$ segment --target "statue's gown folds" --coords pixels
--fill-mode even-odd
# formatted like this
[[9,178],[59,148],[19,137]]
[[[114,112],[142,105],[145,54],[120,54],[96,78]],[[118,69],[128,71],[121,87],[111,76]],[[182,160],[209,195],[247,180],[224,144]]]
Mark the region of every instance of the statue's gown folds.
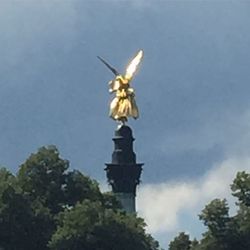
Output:
[[115,80],[109,83],[110,87],[110,92],[116,92],[116,96],[115,97],[112,101],[110,105],[110,117],[111,117],[116,120],[127,120],[128,117],[132,117],[135,119],[137,119],[139,115],[138,108],[136,104],[135,98],[135,94],[133,89],[129,87],[129,85],[128,81],[123,80],[123,78],[118,76]]

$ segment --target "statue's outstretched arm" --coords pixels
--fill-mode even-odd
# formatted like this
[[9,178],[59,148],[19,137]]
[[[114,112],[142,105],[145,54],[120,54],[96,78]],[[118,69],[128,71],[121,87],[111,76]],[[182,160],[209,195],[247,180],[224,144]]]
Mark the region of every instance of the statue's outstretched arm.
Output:
[[118,90],[120,86],[120,85],[119,81],[115,80],[113,80],[109,82],[109,92],[112,93]]

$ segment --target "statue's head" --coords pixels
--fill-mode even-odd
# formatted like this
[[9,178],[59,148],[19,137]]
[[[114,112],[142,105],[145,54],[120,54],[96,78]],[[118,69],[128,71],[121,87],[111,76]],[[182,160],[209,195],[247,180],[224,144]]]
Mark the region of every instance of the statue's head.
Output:
[[120,82],[122,84],[128,84],[129,82],[130,81],[121,75],[117,75],[119,76],[116,76],[115,80]]

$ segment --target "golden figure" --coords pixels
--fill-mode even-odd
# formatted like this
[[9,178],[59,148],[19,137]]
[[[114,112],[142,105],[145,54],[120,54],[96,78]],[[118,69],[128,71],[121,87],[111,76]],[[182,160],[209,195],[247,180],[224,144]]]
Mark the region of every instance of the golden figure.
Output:
[[127,67],[125,75],[120,74],[106,62],[102,58],[98,57],[116,76],[115,79],[109,82],[109,93],[115,93],[115,97],[110,104],[110,117],[114,119],[123,123],[127,121],[128,117],[132,117],[135,119],[137,119],[139,115],[138,107],[137,107],[135,99],[135,94],[133,88],[130,87],[130,83],[134,75],[143,56],[143,52],[141,49],[132,60]]

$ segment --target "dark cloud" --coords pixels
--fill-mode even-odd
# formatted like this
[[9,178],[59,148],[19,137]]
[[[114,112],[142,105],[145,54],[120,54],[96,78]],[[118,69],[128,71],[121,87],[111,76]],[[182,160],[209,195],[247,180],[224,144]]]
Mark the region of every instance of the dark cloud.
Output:
[[234,123],[234,116],[240,124],[246,121],[244,114],[249,110],[249,91],[250,35],[248,31],[250,5],[245,2],[171,2],[154,4],[148,0],[146,7],[139,1],[135,4],[124,1],[119,3],[111,1],[41,1],[3,1],[0,12],[0,29],[1,33],[0,44],[1,60],[0,65],[1,83],[0,88],[1,140],[0,153],[2,165],[7,165],[15,171],[18,165],[32,152],[44,144],[57,144],[63,156],[71,161],[73,167],[79,168],[94,177],[100,180],[105,178],[103,170],[104,162],[109,161],[113,146],[111,139],[115,125],[107,116],[109,98],[106,85],[113,75],[96,59],[97,54],[104,57],[122,72],[129,59],[140,48],[145,49],[145,57],[141,68],[133,83],[141,113],[140,120],[131,123],[136,139],[135,146],[139,159],[146,163],[142,179],[146,182],[154,182],[170,178],[191,177],[201,174],[226,155],[230,147],[228,143],[242,139],[241,125]]

